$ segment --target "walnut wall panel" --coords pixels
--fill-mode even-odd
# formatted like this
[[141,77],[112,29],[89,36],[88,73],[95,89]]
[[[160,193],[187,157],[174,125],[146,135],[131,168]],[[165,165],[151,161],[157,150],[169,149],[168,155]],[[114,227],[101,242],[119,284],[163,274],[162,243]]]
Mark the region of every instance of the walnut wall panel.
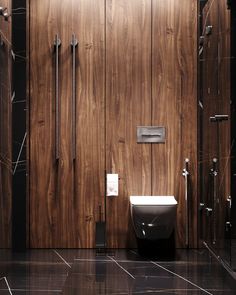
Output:
[[153,0],[153,27],[152,34],[153,38],[152,49],[152,87],[153,91],[152,110],[152,125],[166,126],[167,138],[165,144],[153,145],[152,163],[152,191],[153,195],[174,195],[178,201],[178,210],[176,231],[177,247],[185,247],[185,229],[186,225],[184,189],[184,180],[182,176],[182,170],[184,167],[184,160],[189,157],[190,163],[190,174],[191,184],[189,198],[189,207],[190,225],[189,232],[190,236],[189,241],[189,247],[197,247],[197,155],[197,108],[196,104],[197,92],[197,71],[197,53],[196,51],[197,45],[195,36],[197,35],[197,1],[180,1],[171,0],[165,1],[157,0]]
[[[31,247],[60,247],[64,248],[89,247],[95,247],[95,222],[99,217],[99,203],[103,206],[104,194],[104,79],[104,1],[82,1],[62,1],[59,6],[57,1],[44,2],[36,1],[30,4],[30,86],[31,92],[30,109],[30,191]],[[56,142],[55,105],[55,54],[53,44],[56,33],[61,40],[59,68],[59,94],[60,98],[59,123],[59,161],[55,157]],[[72,105],[72,58],[71,47],[72,33],[80,41],[76,51],[76,105]],[[72,147],[74,141],[72,128],[76,128],[76,146]],[[72,118],[74,110],[76,114],[75,126],[72,126]],[[75,147],[76,157],[74,160],[72,152]],[[44,29],[47,23],[47,30]]]
[[[184,6],[176,0],[163,1],[159,0],[63,0],[59,6],[57,0],[47,1],[30,1],[30,20],[29,24],[30,38],[30,230],[30,247],[72,247],[89,248],[95,246],[95,223],[99,218],[99,205],[107,219],[107,246],[113,248],[134,247],[135,241],[130,216],[129,195],[159,195],[174,194],[179,201],[177,223],[178,247],[184,246],[185,233],[184,200],[184,181],[182,173],[185,158],[190,158],[192,187],[190,235],[190,244],[193,248],[197,245],[196,178],[196,71],[197,1],[184,0]],[[60,121],[60,161],[55,160],[55,70],[53,47],[54,36],[58,33],[62,41],[60,52],[60,100],[61,104]],[[156,125],[167,127],[167,139],[165,144],[137,144],[136,127]],[[109,173],[119,173],[119,197],[106,197],[106,213],[104,204],[105,184],[105,171]],[[76,106],[74,111],[72,104],[72,71],[70,42],[73,33],[80,43],[76,49]],[[73,128],[76,128],[76,156],[74,162],[72,153],[73,143]],[[72,115],[76,110],[76,124],[72,127]]]
[[105,4],[104,0],[75,0],[73,8],[73,31],[76,35],[79,41],[77,71],[77,84],[76,123],[76,160],[74,164],[75,173],[74,178],[74,206],[73,211],[75,215],[74,222],[76,229],[76,235],[78,238],[77,247],[88,248],[95,247],[95,231],[96,221],[100,220],[99,211],[99,206],[101,206],[103,221],[105,214],[104,210],[105,158],[105,22]]
[[[70,31],[62,29],[69,24],[69,17],[72,12],[72,2],[66,1],[62,1],[59,6],[57,1],[34,1],[30,3],[30,124],[30,247],[69,247],[74,242],[74,231],[71,211],[73,199],[72,171],[73,173],[70,148],[71,136],[71,129],[69,117],[71,91],[69,74],[70,72],[70,61],[65,59],[65,55],[70,53]],[[57,33],[62,41],[60,52],[59,74],[60,118],[60,137],[59,148],[60,158],[57,162],[55,152],[55,135],[56,131],[55,120],[55,63],[54,40]]]
[[106,168],[108,173],[118,173],[120,177],[119,186],[119,197],[107,197],[107,227],[108,247],[119,247],[124,248],[132,245],[132,226],[130,218],[129,195],[151,195],[151,145],[137,144],[136,139],[136,126],[151,125],[151,1],[147,0],[129,0],[131,1],[120,0],[116,1],[108,0],[106,14],[106,129]]
[[[0,36],[1,40],[0,49],[0,116],[0,238],[0,248],[7,248],[11,247],[11,226],[12,220],[11,215],[12,203],[11,199],[12,195],[11,183],[12,179],[12,159],[11,126],[12,128],[11,121],[12,116],[11,107],[11,60],[12,62],[11,53],[11,21],[10,17],[6,22],[3,17],[0,17]],[[0,0],[0,7],[7,7],[9,14],[11,10],[11,2],[7,0]]]

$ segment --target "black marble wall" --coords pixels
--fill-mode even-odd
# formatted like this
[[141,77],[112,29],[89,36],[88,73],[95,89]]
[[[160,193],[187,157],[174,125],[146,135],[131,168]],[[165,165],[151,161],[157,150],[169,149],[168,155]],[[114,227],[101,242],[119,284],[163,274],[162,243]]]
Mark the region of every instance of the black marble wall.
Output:
[[[0,15],[0,248],[7,248],[11,247],[11,220],[12,182],[12,159],[11,152],[12,148],[11,137],[11,111],[12,105],[11,100],[11,79],[12,75],[11,70],[11,65],[12,61],[11,54],[12,50],[11,37],[11,17],[4,17],[2,12]],[[10,4],[10,0],[0,0],[0,6],[4,8],[4,13],[10,15],[11,9]]]
[[27,230],[26,219],[27,214],[26,205],[26,144],[27,140],[26,125],[26,116],[27,106],[26,99],[27,95],[26,91],[27,87],[26,80],[26,0],[12,0],[12,43],[13,57],[12,80],[13,101],[12,102],[12,141],[13,175],[12,220],[12,245],[14,249],[20,250],[26,248],[26,228]]

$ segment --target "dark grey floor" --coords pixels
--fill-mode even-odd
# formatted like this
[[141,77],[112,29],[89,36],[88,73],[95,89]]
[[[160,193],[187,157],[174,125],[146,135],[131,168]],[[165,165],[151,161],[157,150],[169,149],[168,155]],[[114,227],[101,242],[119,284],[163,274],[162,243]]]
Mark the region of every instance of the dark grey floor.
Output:
[[136,250],[117,250],[97,255],[95,250],[31,250],[26,253],[13,254],[10,250],[0,250],[0,294],[63,294],[70,295],[79,294],[84,295],[105,294],[109,295],[120,294],[175,294],[182,295],[189,294],[193,295],[202,294],[225,294],[227,295],[236,294],[236,283],[218,263],[215,259],[210,256],[207,250],[178,250],[174,260],[148,260],[141,257],[136,253]]

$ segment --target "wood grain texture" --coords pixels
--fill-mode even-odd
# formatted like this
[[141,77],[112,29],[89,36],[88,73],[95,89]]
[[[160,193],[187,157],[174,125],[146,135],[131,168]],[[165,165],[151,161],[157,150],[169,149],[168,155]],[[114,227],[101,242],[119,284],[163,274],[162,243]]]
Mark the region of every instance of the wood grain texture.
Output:
[[[31,247],[51,247],[74,248],[79,247],[90,248],[95,246],[95,222],[99,219],[99,203],[103,206],[104,194],[104,93],[105,74],[104,57],[104,1],[82,1],[68,2],[62,8],[58,6],[56,0],[44,5],[40,2],[36,1],[30,5],[31,17],[30,29],[31,33],[30,48],[31,70],[30,74],[31,84],[31,106],[30,119],[31,133],[30,137],[31,161],[30,173],[31,177],[30,183]],[[62,42],[60,53],[60,158],[58,164],[55,160],[55,114],[54,63],[53,42],[57,32]],[[76,159],[73,163],[72,154],[72,106],[71,102],[72,90],[72,83],[71,42],[72,34],[75,34],[79,42],[77,53],[77,95],[76,109],[77,113],[76,126]],[[45,35],[45,22],[48,27]],[[45,63],[41,66],[43,59]]]
[[[73,199],[72,171],[72,163],[70,150],[71,136],[71,127],[69,118],[71,90],[69,72],[71,67],[69,59],[64,59],[70,52],[70,31],[61,29],[69,24],[69,17],[72,11],[72,7],[70,1],[61,2],[60,6],[57,5],[57,1],[35,1],[30,3],[30,79],[30,167],[30,246],[39,248],[62,247],[68,247],[73,244],[74,238],[73,221],[71,211]],[[54,50],[53,45],[56,33],[63,41],[60,50],[60,107],[60,159],[57,163],[55,159],[55,90],[54,82],[55,78]],[[45,31],[45,25],[49,28]]]
[[182,176],[185,158],[190,158],[190,168],[192,187],[189,195],[190,237],[190,247],[197,247],[197,175],[196,171],[197,165],[197,87],[196,83],[197,73],[196,71],[197,61],[196,49],[197,45],[195,37],[197,33],[197,1],[185,1],[184,4],[174,0],[163,1],[157,0],[153,0],[153,25],[152,86],[153,90],[152,125],[166,126],[167,139],[165,144],[153,145],[152,164],[152,191],[153,195],[174,195],[178,201],[178,208],[176,232],[177,244],[178,247],[184,247],[186,220],[185,215],[184,180]]
[[73,31],[76,35],[79,41],[77,71],[77,101],[76,110],[77,114],[76,131],[76,154],[74,184],[75,191],[74,192],[74,225],[76,229],[76,247],[89,248],[95,247],[95,230],[96,222],[99,221],[99,206],[101,206],[102,214],[102,218],[104,221],[104,193],[105,155],[105,2],[102,0],[75,0],[73,4]]
[[[0,46],[0,118],[0,238],[0,248],[11,248],[11,224],[12,220],[11,216],[12,200],[12,190],[11,186],[12,176],[12,162],[11,125],[11,119],[12,115],[11,108],[11,61],[12,63],[11,54],[11,20],[6,22],[1,16],[0,21],[0,32],[1,38],[5,45]],[[0,6],[8,8],[8,11],[11,11],[11,4],[9,0],[0,1]]]
[[129,247],[133,245],[132,227],[130,218],[129,195],[151,195],[151,149],[150,145],[136,144],[136,126],[151,125],[151,1],[145,0],[132,0],[128,1],[122,0],[108,0],[106,6],[106,117],[106,168],[108,173],[118,173],[120,178],[119,185],[119,197],[107,197],[107,227],[108,247],[119,248]]
[[[196,1],[185,0],[184,8],[177,0],[162,1],[158,0],[79,0],[62,1],[58,7],[56,0],[30,2],[30,186],[30,247],[94,247],[95,223],[99,218],[99,204],[104,208],[104,194],[105,170],[109,173],[119,173],[119,197],[107,197],[107,246],[111,248],[122,248],[135,246],[134,238],[130,215],[129,195],[163,195],[174,194],[179,202],[177,229],[178,246],[184,246],[184,183],[182,175],[184,159],[189,157],[193,184],[191,204],[191,246],[196,246],[196,201],[196,46],[196,29],[197,7]],[[60,83],[61,111],[60,117],[61,135],[59,165],[55,160],[55,102],[53,49],[52,44],[56,33],[62,38],[60,70]],[[76,159],[73,164],[71,149],[72,138],[71,73],[71,57],[70,44],[72,32],[76,34],[79,44],[77,51],[76,150]],[[158,125],[167,127],[167,140],[165,144],[153,145],[136,143],[136,127]]]

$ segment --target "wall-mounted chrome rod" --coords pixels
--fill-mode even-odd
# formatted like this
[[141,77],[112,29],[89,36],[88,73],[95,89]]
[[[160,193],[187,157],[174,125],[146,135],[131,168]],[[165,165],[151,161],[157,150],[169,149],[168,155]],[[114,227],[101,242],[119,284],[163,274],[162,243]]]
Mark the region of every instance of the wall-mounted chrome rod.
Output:
[[189,169],[189,160],[187,157],[185,160],[185,166],[183,170],[182,175],[184,176],[185,180],[185,216],[186,220],[185,237],[185,244],[187,248],[189,245],[189,202],[188,198],[189,192],[189,174],[190,176]]
[[55,154],[56,160],[59,160],[60,154],[59,148],[60,138],[60,121],[59,123],[60,117],[60,110],[59,91],[59,49],[61,45],[61,41],[59,38],[58,34],[56,34],[54,42],[55,58],[55,103],[56,113],[55,120],[56,130],[55,132],[56,136],[55,140],[56,144],[55,149]]
[[217,199],[217,175],[218,177],[217,164],[218,160],[217,158],[213,158],[212,161],[213,166],[211,170],[211,174],[213,177],[213,201],[212,199],[213,207],[213,244],[217,243],[216,242],[216,212],[218,200]]
[[76,158],[76,47],[78,46],[78,42],[74,33],[72,36],[71,46],[72,52],[72,154],[73,162]]

